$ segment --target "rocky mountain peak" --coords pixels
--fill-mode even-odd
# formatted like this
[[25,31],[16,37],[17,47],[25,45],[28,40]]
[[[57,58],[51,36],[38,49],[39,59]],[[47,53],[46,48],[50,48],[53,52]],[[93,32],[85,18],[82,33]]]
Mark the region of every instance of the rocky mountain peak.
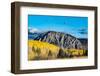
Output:
[[53,31],[49,31],[47,32],[41,33],[39,36],[34,39],[35,40],[43,41],[44,42],[48,42],[48,43],[56,45],[63,49],[82,49],[82,45],[80,41],[75,37],[69,34],[67,34],[60,32]]

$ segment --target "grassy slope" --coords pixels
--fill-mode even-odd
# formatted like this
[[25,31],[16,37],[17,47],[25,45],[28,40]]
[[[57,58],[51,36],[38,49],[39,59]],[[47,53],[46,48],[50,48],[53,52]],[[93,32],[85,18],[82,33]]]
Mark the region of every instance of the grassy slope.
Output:
[[[47,43],[48,42],[44,42],[33,40],[28,40],[28,47],[29,45],[28,50],[28,60],[42,60],[53,59],[57,59],[60,51],[60,58],[69,58],[71,57],[70,56],[73,57],[73,58],[76,57],[84,57],[86,52],[85,50],[79,49],[62,49],[55,45]],[[68,57],[68,56],[65,55],[71,55]]]
[[49,57],[52,58],[56,58],[59,51],[59,47],[56,46],[52,44],[50,44],[46,42],[37,41],[33,40],[29,40],[28,43],[29,46],[28,57],[29,60],[38,59],[46,59],[44,58],[48,59]]

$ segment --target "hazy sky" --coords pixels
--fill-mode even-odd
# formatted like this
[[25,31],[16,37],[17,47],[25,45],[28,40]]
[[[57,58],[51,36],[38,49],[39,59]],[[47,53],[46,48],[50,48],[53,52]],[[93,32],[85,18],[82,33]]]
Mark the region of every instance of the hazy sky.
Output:
[[39,32],[48,31],[55,31],[67,33],[72,35],[78,38],[87,38],[88,30],[88,17],[82,17],[68,16],[57,16],[43,15],[28,15],[28,28],[31,28],[33,32],[34,31],[41,31]]

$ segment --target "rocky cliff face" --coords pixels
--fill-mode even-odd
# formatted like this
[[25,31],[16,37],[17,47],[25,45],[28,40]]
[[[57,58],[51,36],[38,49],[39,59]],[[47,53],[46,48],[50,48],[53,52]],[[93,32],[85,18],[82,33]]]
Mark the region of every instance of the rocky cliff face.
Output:
[[64,34],[66,33],[52,31],[50,31],[42,33],[37,37],[33,39],[36,40],[47,42],[51,44],[57,45],[58,46],[63,49],[82,49],[83,47],[82,48],[82,43],[75,37],[69,34]]

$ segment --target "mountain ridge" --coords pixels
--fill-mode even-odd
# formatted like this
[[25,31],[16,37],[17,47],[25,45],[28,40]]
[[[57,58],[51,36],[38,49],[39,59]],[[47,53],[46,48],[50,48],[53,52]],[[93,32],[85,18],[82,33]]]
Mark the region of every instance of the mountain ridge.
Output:
[[36,37],[35,36],[34,40],[44,41],[42,42],[48,42],[48,43],[56,45],[63,49],[73,49],[71,48],[76,49],[82,49],[83,47],[82,48],[82,43],[75,37],[69,34],[67,34],[62,32],[50,31],[46,31],[48,32],[44,32],[40,34]]

